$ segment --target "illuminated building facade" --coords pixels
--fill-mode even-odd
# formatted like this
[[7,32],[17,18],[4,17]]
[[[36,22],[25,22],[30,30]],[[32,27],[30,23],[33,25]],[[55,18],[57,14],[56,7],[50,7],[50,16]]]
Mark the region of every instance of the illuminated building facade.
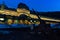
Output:
[[40,21],[39,23],[37,15],[35,15],[31,14],[29,9],[28,6],[23,3],[18,4],[18,5],[17,9],[9,8],[3,3],[0,7],[0,23],[1,23],[5,24],[3,23],[11,24],[40,24]]

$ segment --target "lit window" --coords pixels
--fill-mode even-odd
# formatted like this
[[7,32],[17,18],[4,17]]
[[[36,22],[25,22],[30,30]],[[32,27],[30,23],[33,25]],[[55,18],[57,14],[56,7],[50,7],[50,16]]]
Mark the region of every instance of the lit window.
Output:
[[31,19],[30,22],[33,22]]
[[14,23],[18,23],[18,20],[14,20]]
[[13,24],[12,19],[8,19],[7,22],[8,24],[12,24],[12,22]]
[[0,20],[2,20],[3,22],[4,18],[0,18]]
[[34,22],[36,22],[35,20]]

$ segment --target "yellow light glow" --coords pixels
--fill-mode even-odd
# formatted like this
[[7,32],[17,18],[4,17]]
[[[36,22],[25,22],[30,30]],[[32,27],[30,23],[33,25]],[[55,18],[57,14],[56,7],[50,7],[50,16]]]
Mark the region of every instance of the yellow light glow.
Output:
[[42,20],[46,20],[53,21],[60,22],[60,20],[48,18],[45,18],[41,17]]
[[8,19],[7,22],[8,24],[12,24],[13,23],[12,19]]

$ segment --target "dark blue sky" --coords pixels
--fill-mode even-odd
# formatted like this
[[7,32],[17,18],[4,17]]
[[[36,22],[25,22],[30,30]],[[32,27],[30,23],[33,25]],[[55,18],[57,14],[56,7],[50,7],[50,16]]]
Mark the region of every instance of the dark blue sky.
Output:
[[18,3],[22,2],[28,5],[31,10],[32,8],[36,10],[34,11],[42,11],[46,12],[51,11],[60,11],[60,0],[22,0],[24,1],[21,0],[0,0],[0,4],[4,1],[5,1],[5,4],[9,7],[13,8],[17,8]]

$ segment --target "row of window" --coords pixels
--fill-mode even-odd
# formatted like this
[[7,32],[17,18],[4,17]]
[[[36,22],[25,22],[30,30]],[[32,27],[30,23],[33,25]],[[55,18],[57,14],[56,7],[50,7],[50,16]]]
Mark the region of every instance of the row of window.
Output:
[[[40,24],[40,22],[35,20],[29,20],[31,21],[25,20],[16,20],[8,19],[7,18],[6,23],[11,24],[13,23],[18,24],[18,23],[23,24]],[[5,19],[4,18],[0,18],[0,21],[4,21]]]

